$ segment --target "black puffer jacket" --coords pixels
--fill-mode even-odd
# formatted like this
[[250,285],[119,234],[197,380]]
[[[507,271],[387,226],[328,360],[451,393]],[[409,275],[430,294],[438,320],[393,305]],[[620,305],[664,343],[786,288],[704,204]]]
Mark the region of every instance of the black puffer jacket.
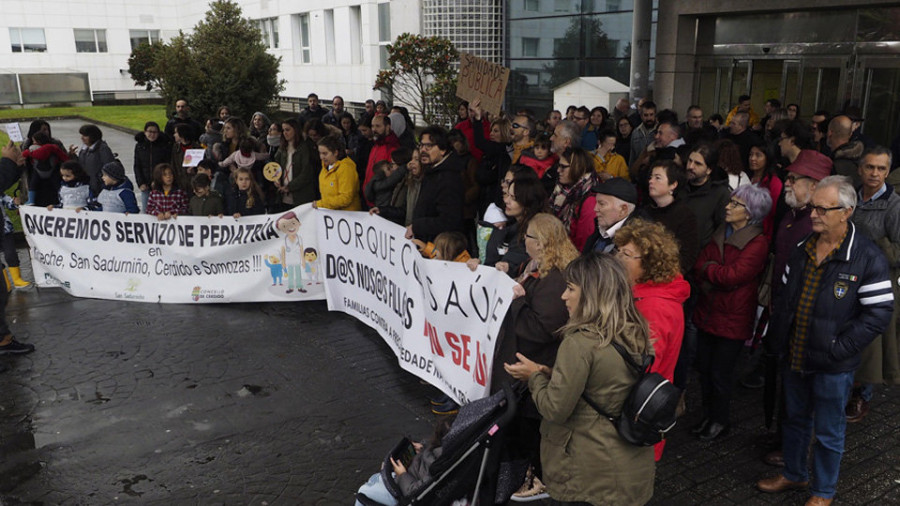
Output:
[[[854,371],[860,366],[860,353],[887,327],[892,315],[893,307],[892,281],[887,261],[880,249],[871,241],[862,235],[851,221],[844,242],[825,266],[815,299],[808,331],[802,367],[805,372],[836,373]],[[784,286],[778,291],[774,300],[769,332],[765,341],[768,352],[784,356],[790,353],[791,331],[804,282],[803,275],[806,264],[810,259],[805,247],[812,235],[799,244],[790,257],[781,280]]]
[[442,232],[451,231],[462,231],[464,198],[462,175],[465,162],[455,152],[451,152],[442,162],[435,166],[426,168],[416,204],[413,211],[411,225],[415,238],[425,241],[433,241],[436,236]]
[[136,185],[138,188],[143,185],[151,186],[152,180],[152,171],[155,166],[160,163],[167,163],[171,162],[172,152],[172,139],[164,133],[160,132],[156,140],[151,143],[146,137],[144,132],[140,132],[135,135],[134,166],[133,164]]

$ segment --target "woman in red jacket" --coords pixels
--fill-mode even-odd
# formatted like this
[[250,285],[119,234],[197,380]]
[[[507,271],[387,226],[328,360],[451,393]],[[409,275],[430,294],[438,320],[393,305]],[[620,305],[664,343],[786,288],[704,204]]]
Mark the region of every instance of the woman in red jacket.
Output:
[[[680,261],[678,244],[673,234],[661,223],[636,219],[630,221],[615,234],[616,256],[626,268],[633,286],[633,295],[636,307],[648,322],[655,356],[651,371],[659,373],[672,382],[681,347],[684,328],[684,317],[683,304],[690,294],[690,286],[680,272]],[[663,454],[665,440],[655,445],[655,457],[658,462]]]
[[692,319],[698,329],[698,346],[696,365],[700,373],[703,405],[706,415],[703,421],[691,431],[702,440],[709,441],[727,433],[729,426],[729,408],[734,370],[744,342],[752,336],[757,299],[758,283],[767,259],[768,243],[761,224],[772,208],[772,200],[767,189],[754,185],[745,185],[734,191],[726,207],[725,222],[713,235],[711,240],[700,253],[695,265],[695,275],[700,287],[700,299]]

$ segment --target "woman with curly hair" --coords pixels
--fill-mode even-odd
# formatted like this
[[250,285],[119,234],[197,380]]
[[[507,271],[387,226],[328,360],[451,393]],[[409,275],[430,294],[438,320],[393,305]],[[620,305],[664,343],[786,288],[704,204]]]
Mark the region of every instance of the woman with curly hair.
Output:
[[[626,269],[630,278],[636,307],[649,323],[655,356],[651,371],[659,373],[672,382],[681,347],[684,328],[684,316],[683,305],[690,294],[690,287],[681,274],[678,244],[674,236],[661,224],[636,218],[621,228],[615,235],[616,256]],[[666,441],[662,441],[655,446],[655,459],[660,461]]]
[[[555,216],[545,213],[537,213],[528,223],[525,232],[525,247],[530,259],[514,288],[514,299],[506,316],[497,341],[493,363],[491,387],[493,393],[501,390],[504,384],[516,381],[504,370],[504,364],[517,362],[516,354],[520,353],[550,367],[554,364],[560,341],[558,331],[566,322],[568,318],[566,307],[561,297],[566,286],[563,273],[570,262],[578,257],[579,253],[570,242],[565,226]],[[534,469],[534,475],[540,477],[540,416],[532,400],[528,396],[517,413],[516,419],[513,423],[511,441],[515,441],[515,448],[510,448],[521,458],[528,459]],[[527,483],[530,489],[534,484]],[[540,487],[538,479],[535,483]]]

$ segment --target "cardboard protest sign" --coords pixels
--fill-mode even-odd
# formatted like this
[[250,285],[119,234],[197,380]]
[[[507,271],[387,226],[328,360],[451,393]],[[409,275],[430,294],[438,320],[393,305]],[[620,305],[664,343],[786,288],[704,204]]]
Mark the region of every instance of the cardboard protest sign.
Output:
[[510,70],[502,66],[488,61],[468,53],[460,53],[460,66],[458,78],[457,97],[470,102],[480,98],[482,109],[494,115],[499,115],[502,107],[509,78]]

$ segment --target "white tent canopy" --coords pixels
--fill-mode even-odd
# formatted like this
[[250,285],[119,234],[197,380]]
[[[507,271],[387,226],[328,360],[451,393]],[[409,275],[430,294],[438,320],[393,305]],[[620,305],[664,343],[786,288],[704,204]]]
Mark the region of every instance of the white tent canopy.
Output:
[[604,106],[611,112],[619,98],[628,98],[629,87],[609,77],[601,76],[592,76],[588,77],[578,77],[563,84],[554,89],[553,99],[554,109],[564,112],[569,105],[586,105],[589,109],[598,106]]

